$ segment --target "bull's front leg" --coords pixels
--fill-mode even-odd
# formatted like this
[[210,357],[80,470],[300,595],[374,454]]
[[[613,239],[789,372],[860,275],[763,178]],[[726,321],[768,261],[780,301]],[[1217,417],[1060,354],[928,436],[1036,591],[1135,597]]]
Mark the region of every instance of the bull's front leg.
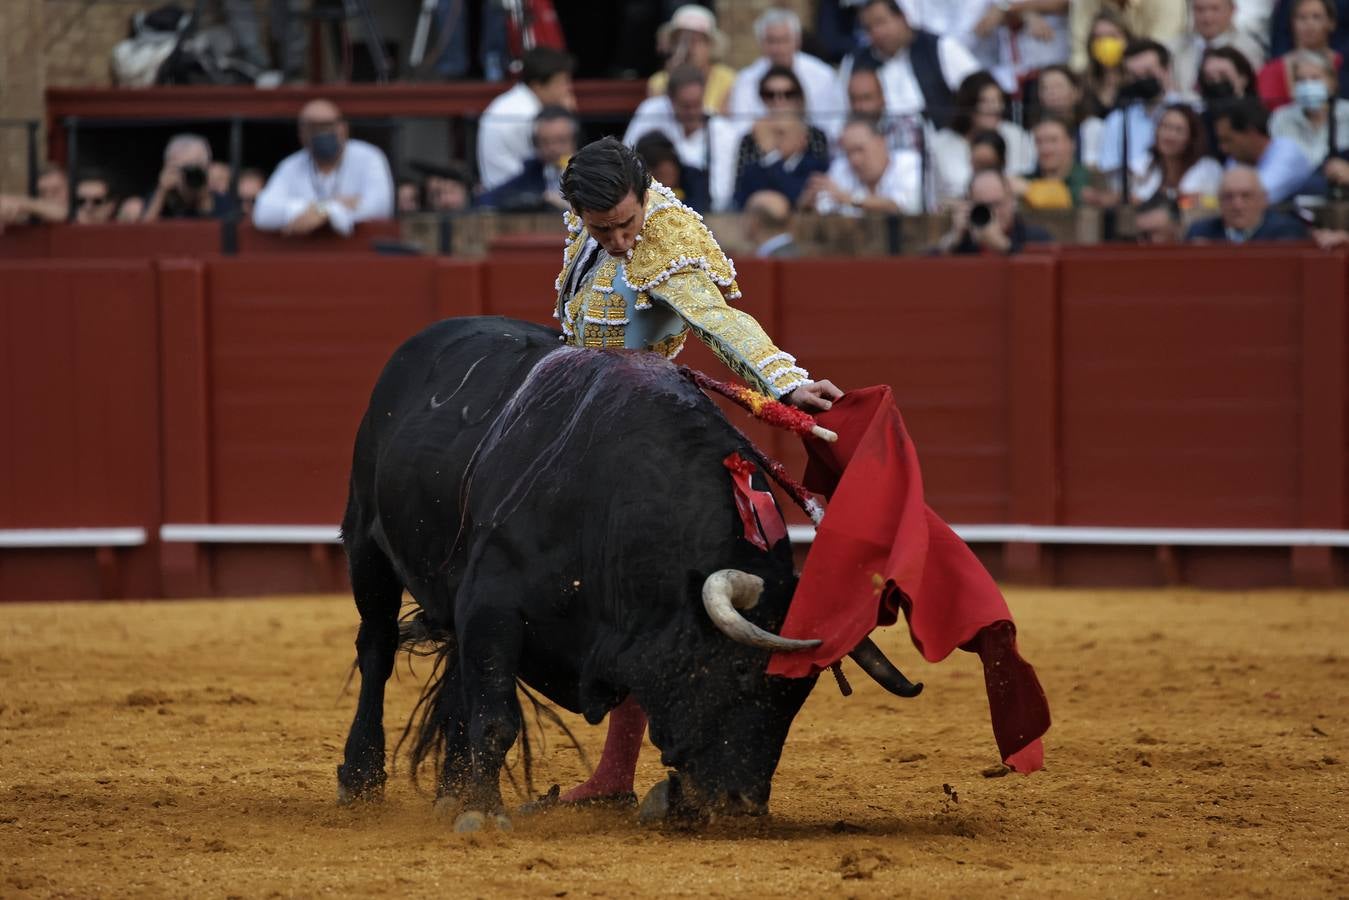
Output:
[[461,631],[461,674],[466,708],[469,763],[461,794],[464,810],[455,821],[455,831],[480,831],[488,822],[503,830],[511,828],[500,793],[500,772],[508,752],[521,728],[520,711],[516,693],[516,680],[522,633],[520,621],[512,611],[484,610],[471,615]]
[[383,718],[385,687],[394,667],[398,645],[398,615],[403,586],[381,551],[369,540],[351,539],[347,546],[352,589],[361,620],[356,642],[357,663],[361,676],[359,699],[344,751],[344,761],[338,768],[338,802],[344,804],[355,800],[381,797],[386,778]]

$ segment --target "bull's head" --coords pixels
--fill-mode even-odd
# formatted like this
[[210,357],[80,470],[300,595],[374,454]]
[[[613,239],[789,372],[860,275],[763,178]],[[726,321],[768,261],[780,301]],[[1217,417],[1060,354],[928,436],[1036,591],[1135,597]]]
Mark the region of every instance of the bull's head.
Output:
[[[709,575],[702,584],[702,604],[706,617],[720,635],[707,634],[705,626],[700,629],[705,638],[688,647],[690,668],[679,667],[688,685],[666,685],[664,690],[646,690],[639,698],[651,717],[652,740],[662,751],[662,761],[676,771],[652,790],[642,807],[644,821],[726,814],[762,815],[767,810],[772,778],[792,721],[815,684],[816,678],[784,678],[766,675],[768,653],[806,649],[819,645],[819,640],[792,640],[772,632],[782,624],[797,580],[793,577],[771,580],[728,568]],[[909,683],[868,638],[851,654],[864,670],[890,692],[913,697],[922,687]]]

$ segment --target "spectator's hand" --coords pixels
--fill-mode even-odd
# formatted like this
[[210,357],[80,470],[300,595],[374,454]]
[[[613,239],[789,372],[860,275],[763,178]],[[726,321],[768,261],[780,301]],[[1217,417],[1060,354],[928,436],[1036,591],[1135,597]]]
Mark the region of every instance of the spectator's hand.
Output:
[[165,194],[178,188],[181,184],[181,176],[180,169],[174,165],[166,165],[161,171],[158,181],[158,191]]
[[1011,248],[1011,242],[995,218],[982,228],[970,227],[970,234],[975,243],[984,249],[999,253],[1007,253]]
[[803,385],[782,398],[784,402],[806,411],[826,411],[832,407],[832,402],[843,396],[843,391],[827,380],[820,380]]
[[357,196],[343,196],[337,198],[338,202],[339,202],[353,212],[355,212],[359,206],[360,202],[360,198]]
[[816,172],[810,175],[798,200],[798,204],[801,209],[813,210],[819,195],[824,189],[827,184],[833,184],[826,174]]
[[995,31],[1003,24],[1006,12],[995,4],[989,3],[987,10],[975,25],[974,32],[978,37],[983,38]]
[[1331,158],[1326,161],[1324,165],[1324,174],[1328,180],[1336,184],[1344,184],[1349,183],[1349,161],[1338,158]]
[[1043,15],[1033,12],[1022,13],[1023,24],[1032,38],[1041,42],[1048,43],[1055,40],[1056,34],[1053,27]]
[[969,216],[972,205],[966,200],[956,200],[950,205],[951,221],[950,233],[958,237],[964,233],[969,227]]
[[307,235],[316,230],[327,222],[327,214],[325,210],[316,204],[312,204],[282,229],[282,233],[289,235]]
[[1349,232],[1333,229],[1312,229],[1311,234],[1313,240],[1320,249],[1329,250],[1349,246]]
[[17,224],[22,222],[29,216],[29,205],[25,197],[6,195],[0,195],[0,226],[7,224]]

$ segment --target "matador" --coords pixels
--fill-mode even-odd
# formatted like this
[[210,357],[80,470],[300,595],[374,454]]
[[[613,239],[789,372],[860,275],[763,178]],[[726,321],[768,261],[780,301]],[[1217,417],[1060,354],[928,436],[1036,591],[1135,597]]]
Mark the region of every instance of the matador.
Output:
[[[569,233],[558,281],[556,314],[567,342],[580,347],[647,349],[671,358],[681,350],[692,330],[729,368],[758,390],[804,409],[825,410],[843,393],[828,380],[813,381],[792,355],[776,347],[753,317],[729,304],[740,296],[734,267],[698,214],[677,200],[672,190],[652,180],[637,154],[611,137],[584,146],[570,161],[561,181],[562,195],[572,209],[564,216]],[[602,761],[588,781],[561,796],[562,803],[631,797],[637,760],[646,725],[646,716],[631,697],[611,712]]]

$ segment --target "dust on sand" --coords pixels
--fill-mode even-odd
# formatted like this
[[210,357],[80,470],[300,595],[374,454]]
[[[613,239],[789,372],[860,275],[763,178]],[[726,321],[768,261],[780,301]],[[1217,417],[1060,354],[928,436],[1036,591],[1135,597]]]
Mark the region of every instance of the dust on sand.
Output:
[[[227,896],[316,895],[614,897],[634,894],[948,897],[1349,895],[1349,598],[1346,594],[1010,591],[1024,653],[1038,668],[1055,713],[1043,773],[999,778],[978,660],[963,652],[936,666],[921,663],[901,627],[882,634],[880,643],[927,691],[912,702],[890,697],[853,670],[854,696],[845,700],[826,676],[796,722],[775,781],[771,818],[688,833],[640,829],[624,813],[563,811],[517,821],[513,834],[455,835],[399,770],[382,804],[337,808],[334,773],[356,696],[343,690],[357,620],[349,598],[285,598],[222,602],[0,606],[0,896]],[[422,660],[415,678],[401,662],[386,713],[392,743],[430,666]],[[541,761],[540,788],[583,776],[575,751],[553,733]],[[639,776],[639,792],[662,776],[656,753],[647,748]],[[593,758],[603,734],[571,718]]]

